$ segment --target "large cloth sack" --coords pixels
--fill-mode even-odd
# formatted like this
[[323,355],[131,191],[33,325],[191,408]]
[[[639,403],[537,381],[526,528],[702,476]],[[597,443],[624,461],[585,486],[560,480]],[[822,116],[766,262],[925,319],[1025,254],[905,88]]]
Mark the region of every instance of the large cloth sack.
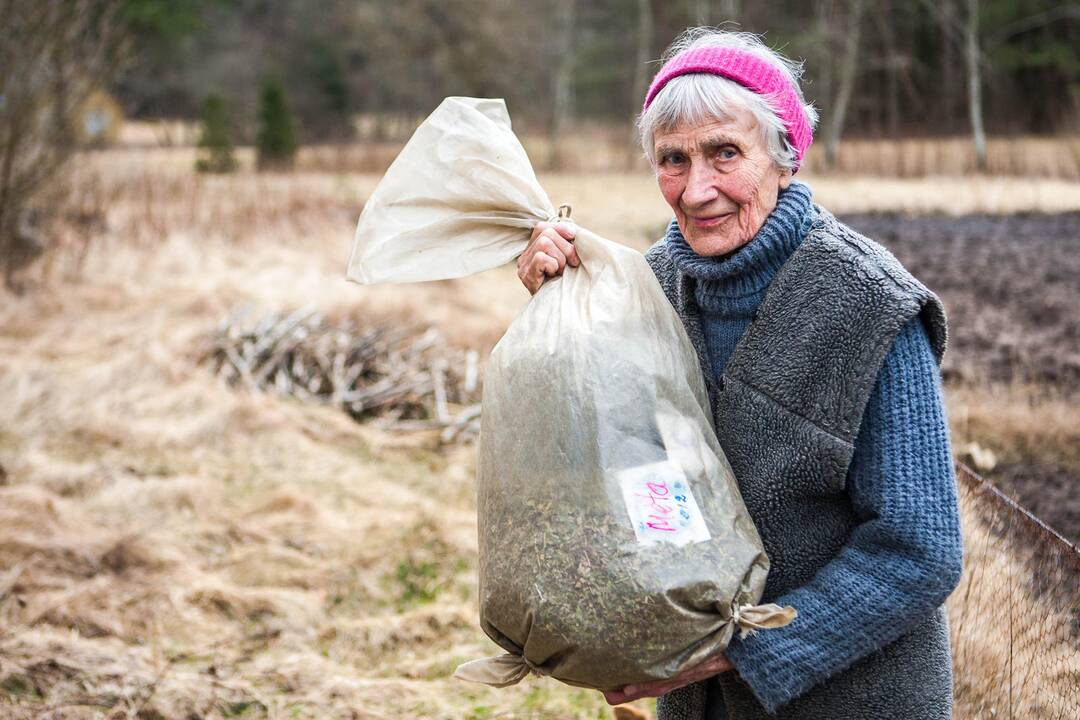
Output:
[[[477,481],[479,526],[479,599],[481,628],[507,653],[461,665],[457,677],[498,686],[514,684],[533,671],[578,686],[603,689],[672,677],[726,647],[736,629],[747,631],[782,626],[794,617],[793,609],[758,605],[769,564],[711,425],[707,395],[695,350],[641,253],[580,228],[575,244],[582,265],[543,285],[494,348],[485,369]],[[557,214],[537,180],[501,100],[448,97],[414,134],[366,204],[358,224],[347,277],[361,283],[417,281],[459,277],[508,263],[524,250],[534,225]]]

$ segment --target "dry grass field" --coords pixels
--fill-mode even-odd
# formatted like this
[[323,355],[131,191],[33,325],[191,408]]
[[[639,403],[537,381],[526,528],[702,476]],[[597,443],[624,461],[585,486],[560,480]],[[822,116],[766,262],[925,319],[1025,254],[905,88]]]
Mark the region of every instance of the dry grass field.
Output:
[[[312,307],[333,321],[436,327],[453,345],[487,351],[528,298],[509,267],[458,281],[403,287],[356,287],[343,279],[355,218],[378,176],[308,169],[289,175],[195,176],[188,149],[128,149],[81,156],[73,178],[76,210],[106,213],[102,227],[58,226],[58,250],[25,277],[30,292],[0,299],[0,716],[7,718],[610,718],[600,694],[534,678],[506,691],[461,684],[448,676],[459,662],[496,651],[476,625],[474,446],[441,447],[435,432],[392,433],[376,423],[356,424],[337,408],[231,388],[203,362],[208,335],[238,306],[260,312]],[[983,177],[928,180],[810,177],[818,201],[839,214],[872,211],[967,213],[1080,210],[1080,183]],[[972,379],[949,393],[957,434],[1003,451],[1019,446],[1076,461],[1076,399]],[[542,176],[553,200],[573,202],[578,221],[609,237],[643,249],[657,237],[669,216],[647,174]],[[974,660],[960,680],[975,689],[998,681]],[[1074,653],[1065,662],[1059,693],[1075,687],[1080,668]]]
[[[948,138],[845,139],[838,149],[833,174],[907,178],[965,175],[977,171],[976,157],[970,137],[962,135]],[[619,172],[648,169],[638,150],[630,147],[630,127],[613,124],[581,122],[569,131],[556,149],[547,135],[515,125],[536,169],[552,169],[556,160],[564,171]],[[1080,134],[1049,137],[1029,136],[989,137],[987,144],[987,174],[995,176],[1031,177],[1080,181]],[[382,119],[384,139],[374,134],[375,118],[361,115],[355,125],[362,141],[343,146],[306,147],[299,156],[299,168],[316,171],[382,173],[389,165],[423,117],[395,117]],[[199,134],[198,125],[189,122],[160,120],[125,122],[120,132],[120,142],[125,146],[145,149],[165,146],[182,147],[196,144]],[[805,171],[816,174],[825,171],[825,158],[821,142],[811,146],[804,164]],[[517,118],[516,108],[510,107],[511,114]]]

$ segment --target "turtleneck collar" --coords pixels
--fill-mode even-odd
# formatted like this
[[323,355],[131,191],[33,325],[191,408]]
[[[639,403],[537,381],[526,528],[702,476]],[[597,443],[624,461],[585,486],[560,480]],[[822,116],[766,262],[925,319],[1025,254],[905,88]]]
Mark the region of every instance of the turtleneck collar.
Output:
[[764,289],[802,241],[816,216],[811,200],[811,191],[808,185],[794,180],[787,188],[779,192],[776,206],[752,240],[728,256],[718,257],[704,257],[696,254],[686,242],[676,221],[672,219],[666,234],[667,251],[678,269],[683,273],[699,280],[699,291],[706,291],[708,295],[735,298],[759,293]]

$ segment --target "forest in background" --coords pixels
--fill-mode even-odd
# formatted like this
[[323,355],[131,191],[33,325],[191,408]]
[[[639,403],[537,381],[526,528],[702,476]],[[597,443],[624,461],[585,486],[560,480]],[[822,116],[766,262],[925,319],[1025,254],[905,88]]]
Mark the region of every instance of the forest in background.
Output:
[[516,122],[531,132],[560,130],[582,122],[626,123],[634,116],[662,49],[687,26],[713,23],[763,34],[770,45],[806,63],[805,93],[822,111],[822,139],[959,135],[971,132],[973,91],[986,132],[993,135],[1074,133],[1080,128],[1080,4],[1055,0],[849,0],[747,2],[743,0],[360,0],[196,0],[175,4],[160,0],[126,0],[123,15],[130,26],[132,59],[112,85],[129,118],[195,118],[205,97],[220,94],[229,104],[239,138],[252,136],[259,83],[272,76],[285,86],[303,142],[324,142],[354,135],[357,114],[374,118],[361,132],[369,139],[395,139],[404,131],[390,118],[426,116],[447,94],[505,97]]
[[[778,0],[754,3],[733,0],[186,0],[0,0],[0,253],[6,282],[44,252],[47,223],[65,195],[63,165],[81,149],[110,144],[195,145],[206,152],[192,164],[200,171],[229,172],[252,164],[259,170],[383,171],[422,118],[449,95],[505,97],[517,131],[537,168],[566,171],[631,169],[642,164],[629,127],[665,47],[689,26],[715,25],[763,34],[767,43],[805,64],[804,93],[822,111],[814,150],[807,156],[806,171],[895,176],[982,174],[1077,179],[1080,170],[1080,4],[1055,0]],[[155,125],[134,144],[118,135],[123,117],[135,135]],[[234,146],[257,146],[253,164],[248,149],[234,155]]]

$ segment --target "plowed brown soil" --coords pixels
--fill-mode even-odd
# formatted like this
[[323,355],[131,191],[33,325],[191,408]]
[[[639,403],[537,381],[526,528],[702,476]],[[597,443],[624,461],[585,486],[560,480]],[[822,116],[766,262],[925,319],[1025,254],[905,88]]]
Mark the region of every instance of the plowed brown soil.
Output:
[[[975,393],[997,400],[982,404],[977,420],[981,433],[954,429],[961,442],[971,438],[997,452],[1000,462],[983,470],[995,482],[1073,543],[1080,541],[1080,452],[1076,449],[1080,415],[1075,401],[1080,397],[1080,212],[1055,214],[1025,213],[1010,215],[942,215],[908,216],[896,213],[850,215],[843,218],[851,227],[887,246],[916,276],[941,296],[950,320],[950,340],[942,372],[952,395],[970,397]],[[1039,407],[1056,404],[1064,410],[1049,422]]]

